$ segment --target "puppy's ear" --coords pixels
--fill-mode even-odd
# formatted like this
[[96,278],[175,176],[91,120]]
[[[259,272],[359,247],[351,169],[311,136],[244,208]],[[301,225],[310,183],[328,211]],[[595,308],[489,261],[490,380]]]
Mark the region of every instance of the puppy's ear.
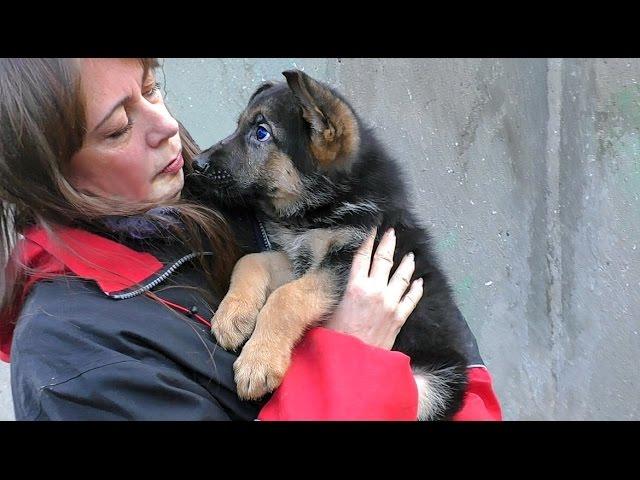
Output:
[[283,73],[292,92],[302,110],[303,116],[311,128],[311,149],[320,166],[326,170],[339,169],[348,171],[359,146],[359,137],[358,124],[354,114],[347,104],[339,98],[329,89],[300,70],[290,70]]

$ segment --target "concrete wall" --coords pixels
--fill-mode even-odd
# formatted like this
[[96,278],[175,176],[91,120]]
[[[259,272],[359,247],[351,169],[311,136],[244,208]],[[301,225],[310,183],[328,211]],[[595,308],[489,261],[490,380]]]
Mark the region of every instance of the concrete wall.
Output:
[[[418,211],[436,239],[437,249],[454,286],[458,302],[478,340],[484,358],[493,375],[506,419],[640,419],[638,366],[640,355],[640,209],[640,60],[553,59],[166,59],[161,72],[170,108],[204,148],[230,133],[252,90],[265,79],[282,79],[281,72],[295,66],[339,88],[405,165]],[[6,387],[0,386],[0,408],[8,404]]]

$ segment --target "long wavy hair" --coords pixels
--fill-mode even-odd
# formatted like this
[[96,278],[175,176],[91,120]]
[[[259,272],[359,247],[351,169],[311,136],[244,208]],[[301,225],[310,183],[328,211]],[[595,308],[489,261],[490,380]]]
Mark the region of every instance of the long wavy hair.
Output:
[[[26,265],[20,264],[12,253],[26,227],[37,225],[47,230],[55,238],[55,231],[63,225],[90,229],[98,232],[105,228],[101,218],[114,215],[132,215],[146,212],[159,204],[141,203],[128,203],[87,195],[75,189],[63,174],[73,154],[81,148],[86,130],[85,109],[80,83],[79,63],[77,59],[15,59],[0,59],[0,318],[15,318],[19,307],[19,299],[28,276],[34,273]],[[176,208],[184,227],[172,231],[180,241],[194,252],[212,248],[216,255],[201,255],[199,261],[208,283],[207,288],[219,294],[227,289],[232,268],[239,255],[239,249],[225,218],[214,208],[183,197],[179,200],[162,204]],[[199,152],[199,148],[183,126],[179,124],[183,151],[185,177],[193,172],[192,159]],[[159,66],[157,59],[140,59],[145,74]]]

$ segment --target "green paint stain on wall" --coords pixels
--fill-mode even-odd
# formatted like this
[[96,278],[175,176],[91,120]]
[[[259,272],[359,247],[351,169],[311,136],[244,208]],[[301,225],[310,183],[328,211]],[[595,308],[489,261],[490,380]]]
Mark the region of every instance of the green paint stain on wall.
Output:
[[627,120],[632,127],[640,128],[640,85],[635,85],[625,88],[613,95],[613,102],[617,109],[620,116]]
[[606,108],[607,116],[607,126],[601,134],[601,140],[604,148],[600,151],[601,160],[606,161],[615,189],[627,203],[636,203],[640,201],[640,85],[631,85],[613,94],[609,103]]
[[621,167],[614,175],[616,182],[621,188],[629,201],[638,201],[640,198],[640,140],[637,135],[622,135],[614,145],[616,155],[621,161]]
[[455,247],[457,243],[458,239],[456,231],[450,231],[444,239],[437,242],[436,247],[437,251],[443,252],[451,249]]
[[453,287],[456,298],[460,305],[465,305],[472,291],[473,282],[473,278],[471,275],[467,275],[460,281],[456,283]]

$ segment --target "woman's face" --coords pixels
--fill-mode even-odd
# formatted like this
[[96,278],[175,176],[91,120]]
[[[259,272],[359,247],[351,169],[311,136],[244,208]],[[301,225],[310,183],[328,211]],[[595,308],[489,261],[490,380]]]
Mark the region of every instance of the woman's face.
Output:
[[72,156],[67,176],[70,183],[81,192],[97,196],[128,201],[147,201],[156,202],[179,198],[184,183],[183,164],[178,124],[166,109],[153,72],[149,71],[143,79],[143,67],[137,59],[80,59],[81,88],[86,107],[86,124],[87,130],[82,148]]

